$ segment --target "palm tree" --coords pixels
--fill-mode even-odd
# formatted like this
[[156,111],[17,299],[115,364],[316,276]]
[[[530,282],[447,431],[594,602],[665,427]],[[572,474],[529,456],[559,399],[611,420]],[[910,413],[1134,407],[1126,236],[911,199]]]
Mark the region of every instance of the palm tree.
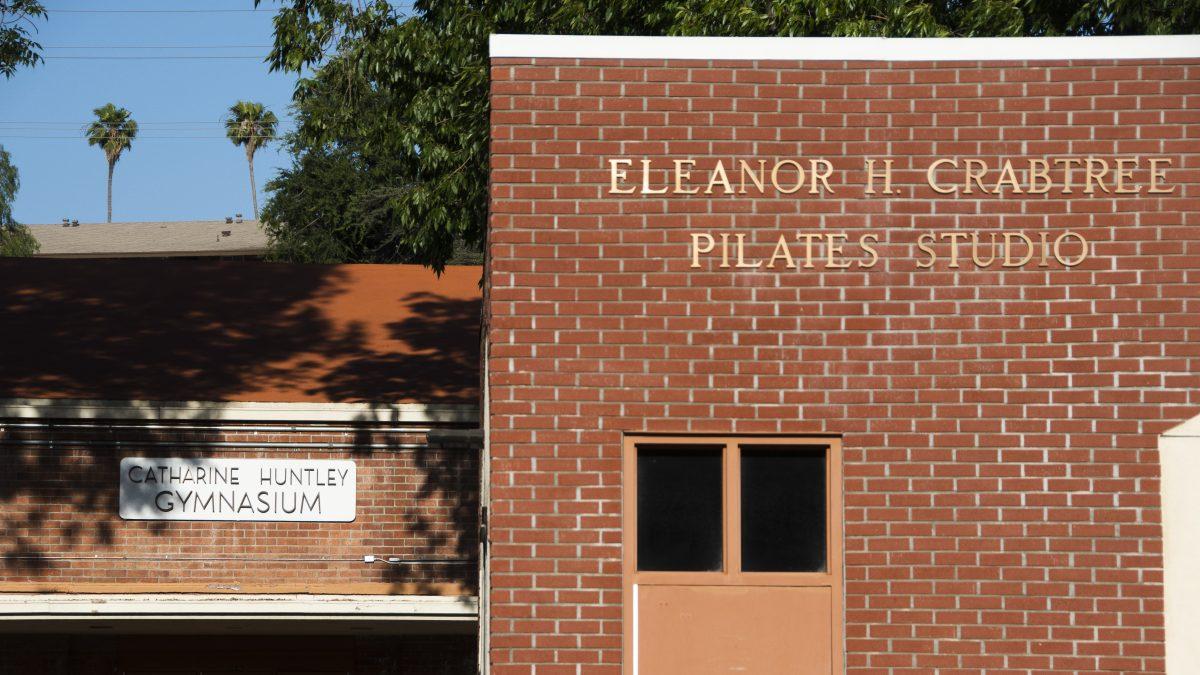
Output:
[[133,140],[138,133],[138,126],[127,109],[120,108],[109,102],[104,106],[93,109],[97,119],[88,126],[85,131],[89,146],[100,146],[105,154],[108,166],[107,201],[107,222],[112,222],[112,182],[115,165],[124,151],[131,149]]
[[254,216],[257,220],[259,212],[254,174],[254,156],[258,149],[275,136],[277,119],[274,113],[266,109],[263,104],[247,101],[238,101],[230,107],[225,120],[226,135],[237,146],[244,146],[249,168],[249,176]]

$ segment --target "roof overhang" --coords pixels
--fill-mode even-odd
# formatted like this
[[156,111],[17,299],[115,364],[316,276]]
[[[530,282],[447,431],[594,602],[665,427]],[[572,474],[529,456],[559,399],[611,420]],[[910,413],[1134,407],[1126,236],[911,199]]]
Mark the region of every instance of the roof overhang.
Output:
[[128,594],[62,594],[0,593],[0,633],[96,632],[135,633],[217,632],[288,633],[458,633],[474,631],[478,618],[478,598],[474,596],[373,595]]

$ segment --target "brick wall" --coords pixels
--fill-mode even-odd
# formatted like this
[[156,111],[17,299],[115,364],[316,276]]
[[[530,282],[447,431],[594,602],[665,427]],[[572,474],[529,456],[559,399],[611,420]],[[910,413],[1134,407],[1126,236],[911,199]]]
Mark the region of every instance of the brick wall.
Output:
[[[424,431],[385,430],[366,427],[323,430],[303,425],[199,425],[153,428],[137,423],[59,423],[43,428],[18,419],[0,422],[0,592],[36,590],[81,591],[94,590],[134,592],[195,591],[405,593],[440,592],[453,583],[473,592],[477,576],[478,450],[430,445]],[[357,508],[354,522],[199,522],[123,521],[118,515],[119,462],[126,456],[303,459],[351,459],[357,464]],[[454,559],[449,562],[414,563],[398,566],[362,563],[365,553],[381,557]],[[267,444],[320,443],[329,447],[285,448]]]
[[[845,442],[846,652],[849,671],[1160,671],[1164,668],[1157,434],[1200,410],[1200,66],[1181,62],[897,63],[493,59],[489,382],[492,474],[492,661],[496,673],[616,673],[621,662],[620,441],[624,432],[838,433]],[[924,166],[937,157],[1021,160],[1065,156],[1169,157],[1171,194],[940,195],[925,185]],[[652,158],[654,188],[671,158],[696,158],[699,176],[718,159],[827,157],[835,168],[827,195],[609,195],[609,158],[633,158],[629,183],[640,182],[640,158]],[[694,269],[688,252],[693,232],[745,234],[747,257],[768,258],[780,235],[801,232],[879,233],[879,262],[870,268],[735,269],[707,256]],[[947,245],[936,244],[940,265],[918,268],[920,232],[1078,231],[1091,242],[1091,256],[1078,266],[946,267]],[[896,195],[864,194],[866,157],[894,159]]]

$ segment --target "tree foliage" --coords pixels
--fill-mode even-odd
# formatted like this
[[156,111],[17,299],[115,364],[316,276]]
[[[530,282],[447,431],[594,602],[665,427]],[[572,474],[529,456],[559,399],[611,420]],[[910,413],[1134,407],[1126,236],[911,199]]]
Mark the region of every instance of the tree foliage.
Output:
[[40,249],[40,244],[27,226],[16,224],[9,227],[0,228],[0,257],[27,257],[35,255]]
[[33,39],[31,31],[36,31],[35,20],[47,18],[46,10],[38,0],[0,0],[0,74],[10,79],[19,66],[33,66],[43,62],[40,53],[41,45]]
[[86,127],[85,133],[89,146],[99,146],[105,154],[106,161],[111,165],[115,165],[124,151],[132,149],[132,142],[138,132],[138,124],[127,109],[117,107],[112,102],[93,110],[96,119]]
[[19,174],[17,168],[13,165],[10,153],[0,145],[0,227],[7,227],[15,223],[12,214],[12,205],[20,186]]
[[244,148],[249,168],[249,176],[254,216],[257,220],[259,214],[256,185],[254,175],[254,156],[257,151],[275,137],[278,119],[275,114],[260,103],[247,101],[238,101],[229,108],[224,121],[226,134],[233,144]]
[[274,194],[264,207],[262,219],[272,243],[271,255],[273,259],[323,263],[371,261],[361,253],[377,247],[379,242],[367,242],[362,238],[386,230],[386,226],[373,223],[371,209],[365,205],[377,183],[386,182],[374,177],[351,151],[330,146],[319,146],[296,151],[293,166],[283,170],[265,187]]
[[12,162],[10,153],[0,146],[0,257],[30,256],[36,253],[40,248],[39,244],[28,228],[16,222],[12,214],[12,205],[20,185],[18,170]]
[[[274,193],[264,215],[278,258],[303,261],[418,261],[440,269],[454,253],[456,242],[478,247],[484,238],[488,192],[488,37],[491,33],[609,35],[849,36],[931,37],[954,36],[1033,36],[1187,33],[1200,31],[1200,0],[701,0],[417,0],[410,15],[402,15],[385,0],[281,0],[269,61],[274,69],[313,73],[299,82],[293,99],[299,127],[290,143],[294,163],[267,186]],[[320,190],[320,175],[337,183],[328,193]]]
[[129,110],[117,107],[112,102],[93,110],[96,119],[85,128],[85,136],[89,146],[99,146],[104,153],[107,164],[107,221],[112,223],[112,180],[115,166],[124,152],[132,149],[132,142],[138,132],[138,125]]

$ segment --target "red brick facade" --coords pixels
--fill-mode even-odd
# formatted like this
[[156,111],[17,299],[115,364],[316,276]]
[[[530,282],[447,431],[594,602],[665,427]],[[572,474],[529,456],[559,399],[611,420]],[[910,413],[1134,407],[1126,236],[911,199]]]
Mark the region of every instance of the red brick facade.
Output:
[[[31,420],[0,421],[0,543],[5,557],[0,572],[0,591],[118,592],[393,593],[475,593],[478,559],[478,449],[430,443],[425,425],[339,428],[324,424],[253,424],[101,422],[64,421],[47,425]],[[357,508],[354,522],[194,522],[126,521],[118,517],[118,472],[122,456],[354,460],[357,471]],[[363,563],[365,555],[402,558],[406,564]]]
[[[525,59],[497,58],[492,60],[492,215],[488,285],[491,458],[491,660],[495,673],[618,673],[621,665],[621,440],[624,432],[841,434],[845,445],[846,662],[849,672],[929,671],[1160,672],[1164,669],[1157,435],[1200,408],[1200,63],[1147,61],[910,63]],[[925,167],[936,158],[1019,159],[1062,157],[1167,157],[1166,193],[946,195],[925,183]],[[652,187],[664,186],[671,158],[695,158],[698,177],[718,159],[829,158],[833,168],[828,195],[610,194],[609,159],[630,158],[629,184],[640,183],[640,159],[652,159]],[[1091,241],[1091,255],[1079,266],[947,267],[948,244],[934,244],[940,262],[920,268],[922,232],[1047,232],[1053,238],[1069,229]],[[820,241],[812,269],[721,268],[718,256],[691,267],[691,234],[744,235],[746,259],[769,259],[780,234],[845,232],[851,245],[867,232],[879,234],[877,265],[826,267]],[[864,194],[867,157],[894,160],[896,195]]]

